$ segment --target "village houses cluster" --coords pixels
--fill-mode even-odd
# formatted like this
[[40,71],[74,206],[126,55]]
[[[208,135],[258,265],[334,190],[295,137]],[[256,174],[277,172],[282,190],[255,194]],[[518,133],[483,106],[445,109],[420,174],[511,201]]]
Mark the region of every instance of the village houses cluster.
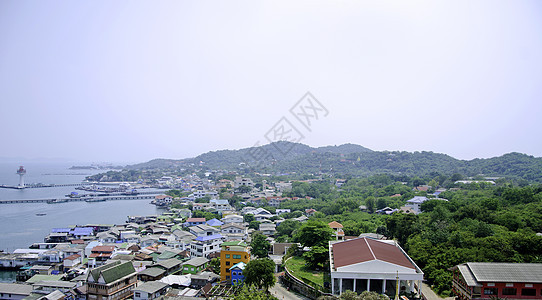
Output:
[[[276,227],[285,220],[280,216],[291,211],[280,207],[282,202],[297,199],[281,196],[292,187],[290,182],[281,182],[270,185],[264,183],[258,190],[250,178],[238,177],[234,180],[223,179],[216,182],[201,179],[194,175],[183,179],[167,177],[161,179],[162,185],[175,180],[188,195],[176,198],[168,195],[155,196],[154,204],[168,208],[167,213],[151,216],[129,216],[126,224],[91,224],[52,229],[42,242],[35,243],[28,249],[18,249],[11,253],[0,253],[0,266],[6,268],[21,268],[17,283],[0,283],[0,300],[33,300],[37,299],[60,300],[114,300],[131,298],[137,300],[164,299],[188,299],[223,295],[213,294],[217,285],[240,285],[244,281],[243,271],[251,259],[250,242],[251,231],[257,230],[266,236],[272,246],[269,251],[278,272],[282,263],[282,257],[292,244],[274,241]],[[329,244],[331,291],[336,296],[347,290],[359,292],[369,290],[385,293],[397,288],[419,294],[424,273],[396,242],[376,234],[363,234],[358,237],[346,237],[341,223],[334,221],[328,224],[333,231],[333,239]],[[497,279],[485,285],[492,287],[491,294],[480,288],[484,278],[477,279],[476,275],[483,266],[468,263],[454,268],[454,289],[466,300],[475,292],[479,296],[502,295],[495,290]],[[228,201],[219,197],[221,189],[242,191],[243,208],[237,211]],[[406,213],[421,213],[420,205],[428,198],[413,198],[402,211]],[[304,222],[317,212],[313,209],[306,209],[295,221]],[[212,218],[192,217],[196,211],[212,212],[216,217]],[[259,223],[257,228],[248,228],[247,215]],[[542,290],[538,283],[530,282],[528,288]],[[274,213],[259,206],[264,205],[276,208]],[[219,258],[219,266],[213,266],[212,260]],[[388,207],[377,213],[391,213]],[[206,197],[208,201],[197,201]],[[338,186],[345,182],[337,181]]]

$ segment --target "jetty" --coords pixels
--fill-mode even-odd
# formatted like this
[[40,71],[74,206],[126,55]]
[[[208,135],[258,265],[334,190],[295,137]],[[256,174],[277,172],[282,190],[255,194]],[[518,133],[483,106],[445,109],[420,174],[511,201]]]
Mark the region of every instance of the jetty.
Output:
[[27,199],[5,200],[0,200],[0,204],[8,204],[31,203],[46,203],[53,204],[57,203],[76,202],[100,202],[104,201],[125,200],[138,200],[155,199],[155,196],[161,194],[157,192],[152,194],[134,195],[116,195],[93,197],[67,198],[59,198],[37,199]]

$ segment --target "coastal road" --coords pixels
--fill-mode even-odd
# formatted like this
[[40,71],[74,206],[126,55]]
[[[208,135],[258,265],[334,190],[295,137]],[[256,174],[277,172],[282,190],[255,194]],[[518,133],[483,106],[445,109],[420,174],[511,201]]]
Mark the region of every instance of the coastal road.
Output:
[[272,287],[269,290],[271,294],[280,300],[307,300],[311,299],[291,292],[287,290],[277,281],[277,283]]

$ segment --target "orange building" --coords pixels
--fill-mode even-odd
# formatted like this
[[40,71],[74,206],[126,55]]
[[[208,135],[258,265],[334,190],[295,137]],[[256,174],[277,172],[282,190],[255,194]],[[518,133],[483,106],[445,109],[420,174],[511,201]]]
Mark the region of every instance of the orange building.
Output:
[[223,243],[222,242],[220,256],[221,271],[220,273],[221,277],[221,281],[229,280],[231,279],[230,268],[234,265],[240,262],[248,263],[250,260],[250,253],[249,248],[244,241],[231,241]]

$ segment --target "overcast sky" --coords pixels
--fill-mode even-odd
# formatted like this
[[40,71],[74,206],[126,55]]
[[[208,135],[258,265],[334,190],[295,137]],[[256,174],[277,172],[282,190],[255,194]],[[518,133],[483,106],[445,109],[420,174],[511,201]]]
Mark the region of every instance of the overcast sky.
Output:
[[[2,131],[0,157],[61,158],[84,161],[140,162],[156,158],[187,158],[212,150],[237,149],[267,143],[266,134],[284,117],[304,137],[301,142],[313,146],[355,143],[376,150],[435,151],[463,159],[497,156],[514,151],[542,157],[542,1],[255,1],[0,1],[0,127]],[[323,109],[305,128],[289,111],[309,90]]]

